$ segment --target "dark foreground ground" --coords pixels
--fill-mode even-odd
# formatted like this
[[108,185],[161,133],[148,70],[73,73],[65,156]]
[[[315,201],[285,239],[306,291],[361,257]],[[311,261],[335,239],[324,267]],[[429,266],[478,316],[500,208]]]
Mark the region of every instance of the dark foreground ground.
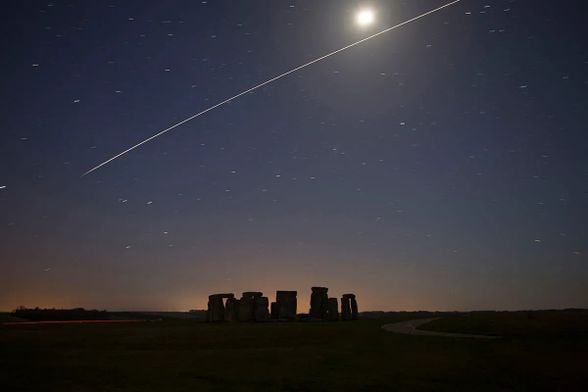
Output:
[[243,324],[224,324],[214,325],[188,320],[169,320],[130,324],[97,324],[0,327],[0,391],[350,391],[588,391],[588,313],[584,311],[555,312],[481,313],[449,316],[433,322],[427,327],[435,330],[503,335],[500,339],[489,341],[398,335],[380,330],[381,324],[415,318],[414,314],[388,314],[382,318],[343,323]]

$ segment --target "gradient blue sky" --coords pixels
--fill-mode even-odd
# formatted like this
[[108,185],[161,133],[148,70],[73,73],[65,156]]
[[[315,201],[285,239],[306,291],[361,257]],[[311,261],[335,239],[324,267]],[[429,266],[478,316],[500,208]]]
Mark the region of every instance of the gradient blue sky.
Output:
[[[6,3],[2,15],[2,109],[0,136],[0,309],[31,306],[182,310],[204,307],[209,293],[259,290],[273,298],[276,290],[299,290],[299,309],[306,311],[311,285],[327,285],[332,296],[355,291],[361,310],[442,310],[588,307],[588,134],[588,57],[584,2],[488,1],[468,0],[323,61],[201,117],[82,179],[80,175],[96,164],[162,128],[286,70],[444,3],[432,0],[386,1],[118,1],[107,2],[23,1]],[[355,10],[366,3],[377,11],[377,24],[363,31],[352,22]]]

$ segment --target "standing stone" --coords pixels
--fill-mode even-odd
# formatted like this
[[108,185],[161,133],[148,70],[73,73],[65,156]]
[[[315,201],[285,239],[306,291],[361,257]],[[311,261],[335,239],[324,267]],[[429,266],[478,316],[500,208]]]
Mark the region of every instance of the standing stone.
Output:
[[262,297],[263,295],[263,293],[261,292],[243,292],[242,295],[242,297],[248,297],[255,298]]
[[328,310],[327,319],[330,321],[338,321],[339,319],[338,302],[337,298],[329,298],[328,301]]
[[207,315],[207,321],[211,322],[215,322],[224,320],[224,307],[222,302],[222,298],[215,295],[210,295],[209,297]]
[[279,303],[277,302],[272,302],[270,308],[271,318],[274,319],[278,319],[279,317]]
[[344,294],[341,299],[342,303],[342,309],[341,307],[342,315],[342,319],[347,321],[348,320],[358,320],[358,307],[355,295],[353,294]]
[[225,321],[234,322],[232,321],[237,321],[237,311],[239,302],[240,301],[234,298],[229,298],[226,300],[225,307],[225,312],[224,317]]
[[207,321],[213,322],[224,321],[225,319],[225,307],[222,299],[227,299],[234,298],[234,294],[214,294],[209,296],[207,315]]
[[258,322],[263,321],[267,321],[269,318],[269,313],[268,308],[269,302],[268,297],[258,297],[254,299],[254,320]]
[[350,294],[344,294],[341,299],[341,316],[342,320],[347,321],[351,320],[352,319],[352,315],[350,299]]
[[263,294],[260,292],[243,292],[242,296],[239,302],[237,314],[237,319],[240,321],[254,321],[255,303],[254,305],[255,299],[261,297]]
[[276,308],[277,318],[284,319],[292,320],[296,319],[297,309],[297,291],[276,291]]
[[237,313],[237,317],[238,321],[246,322],[248,321],[252,321],[253,317],[253,300],[248,297],[242,297],[239,301]]
[[326,319],[328,311],[328,288],[324,287],[312,287],[311,302],[311,307],[309,313],[310,317],[322,319]]
[[359,317],[358,312],[358,307],[357,302],[355,296],[351,297],[351,316],[352,320],[358,320]]

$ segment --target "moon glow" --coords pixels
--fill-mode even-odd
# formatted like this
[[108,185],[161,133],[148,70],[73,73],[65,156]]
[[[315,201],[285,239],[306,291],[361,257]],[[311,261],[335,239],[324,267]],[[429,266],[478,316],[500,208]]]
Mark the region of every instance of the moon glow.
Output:
[[375,20],[375,12],[371,9],[362,9],[357,12],[356,17],[356,23],[361,27],[366,27],[372,24]]

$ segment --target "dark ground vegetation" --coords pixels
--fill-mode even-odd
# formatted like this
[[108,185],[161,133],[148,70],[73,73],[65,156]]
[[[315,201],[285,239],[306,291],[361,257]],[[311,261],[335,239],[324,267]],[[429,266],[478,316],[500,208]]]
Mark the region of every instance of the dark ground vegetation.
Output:
[[0,327],[0,389],[6,391],[406,391],[588,391],[588,312],[576,310],[549,312],[489,312],[449,315],[428,325],[431,329],[456,332],[499,334],[501,338],[493,341],[398,335],[381,331],[380,325],[420,317],[431,317],[430,313],[388,313],[354,322],[239,324],[207,324],[199,321],[167,319],[136,324],[11,326]]

